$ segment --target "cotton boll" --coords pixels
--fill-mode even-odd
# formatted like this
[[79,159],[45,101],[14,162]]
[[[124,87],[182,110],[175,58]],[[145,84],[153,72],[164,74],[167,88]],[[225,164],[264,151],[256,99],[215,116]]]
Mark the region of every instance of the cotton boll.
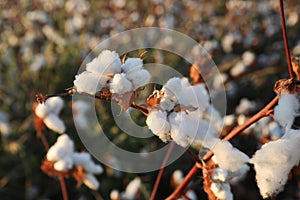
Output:
[[242,56],[242,60],[246,66],[249,66],[253,64],[256,58],[255,54],[254,53],[250,51],[245,51],[247,52],[244,52]]
[[58,160],[58,161],[54,163],[54,169],[57,171],[67,171],[73,167],[73,160],[71,159],[72,158],[67,156],[63,158],[64,159]]
[[171,128],[169,123],[167,120],[167,113],[159,110],[152,110],[149,114],[147,118],[146,123],[151,131],[160,138],[163,142],[167,142],[168,141],[168,137],[167,134],[170,130],[170,128]]
[[164,92],[164,96],[174,101],[176,101],[179,96],[180,93],[182,88],[181,82],[180,78],[176,77],[169,79],[165,85],[163,86],[162,91]]
[[76,91],[80,93],[87,93],[91,95],[95,95],[96,92],[101,90],[106,84],[106,83],[109,78],[102,76],[101,78],[99,75],[89,72],[85,71],[80,74],[75,76],[74,85],[76,87]]
[[172,174],[172,179],[174,183],[176,186],[180,185],[184,178],[183,172],[180,170],[175,170]]
[[188,78],[184,77],[182,78],[181,79],[181,84],[182,88],[189,87],[190,85]]
[[163,96],[160,100],[160,101],[159,105],[162,110],[166,111],[170,111],[174,108],[175,104],[174,102],[164,97]]
[[198,200],[198,198],[196,194],[193,190],[188,190],[185,195],[191,200]]
[[228,79],[228,75],[224,73],[222,73],[214,77],[213,82],[213,88],[216,89],[221,89],[226,87],[224,86]]
[[229,174],[227,170],[220,168],[215,168],[213,173],[212,178],[215,181],[226,182],[228,178]]
[[274,118],[279,124],[287,129],[287,130],[290,129],[294,121],[294,119],[299,113],[299,102],[295,94],[281,94],[279,99],[278,104],[274,109]]
[[62,147],[61,149],[58,145],[54,145],[50,147],[46,155],[47,160],[53,162],[57,161],[61,159],[66,156],[67,153],[66,152]]
[[233,125],[235,121],[235,117],[232,113],[231,115],[226,115],[224,118],[224,125],[227,126]]
[[210,188],[216,197],[220,200],[233,200],[233,194],[232,196],[230,185],[227,183],[213,182],[210,187]]
[[132,83],[126,78],[124,73],[120,73],[122,74],[115,74],[115,75],[112,80],[110,84],[109,83],[110,88],[110,92],[116,94],[123,94],[132,90]]
[[86,173],[85,175],[85,179],[83,181],[84,184],[88,187],[93,190],[97,190],[99,188],[100,184],[94,175],[90,173]]
[[35,107],[35,112],[36,116],[37,116],[42,119],[50,112],[50,108],[48,106],[47,107],[45,103],[41,104],[38,104],[36,108]]
[[43,121],[48,128],[56,132],[61,134],[65,132],[66,130],[66,128],[64,122],[55,114],[51,113],[47,115],[43,120]]
[[270,135],[271,140],[276,140],[280,138],[283,134],[283,131],[281,127],[274,121],[273,121],[269,123],[267,127],[269,135]]
[[119,191],[114,189],[114,191],[113,189],[110,193],[110,200],[120,200],[121,198]]
[[256,103],[253,101],[251,101],[246,98],[242,98],[240,101],[239,105],[236,107],[235,112],[238,114],[248,114],[253,111],[254,111],[256,107]]
[[62,98],[60,97],[52,97],[48,99],[45,103],[46,107],[48,107],[52,113],[56,114],[57,116],[63,107],[64,105],[64,102]]
[[127,186],[125,190],[124,196],[129,199],[135,199],[135,195],[136,195],[138,191],[141,186],[141,179],[138,177],[137,177],[131,181]]
[[142,70],[143,64],[143,60],[139,58],[127,58],[125,62],[122,66],[122,68],[123,72],[128,73],[128,72],[139,71],[141,68]]
[[68,153],[66,154],[71,155],[73,153],[74,149],[74,143],[69,137],[67,134],[62,134],[64,135],[59,136],[56,143],[54,144],[58,146],[63,149]]
[[215,155],[218,164],[221,168],[229,170],[233,172],[239,169],[241,166],[249,161],[249,157],[245,154],[232,146],[228,141],[220,140],[220,141],[216,143],[214,147],[211,149]]
[[82,152],[78,153],[79,152],[74,152],[72,155],[72,160],[73,158],[74,165],[78,166],[82,166],[86,164],[87,163],[91,162],[92,158],[91,160],[91,156],[90,154],[86,152]]
[[132,82],[133,86],[133,90],[137,90],[136,89],[145,85],[148,83],[151,77],[150,73],[146,70],[144,69],[140,69],[142,70],[137,70],[131,71],[127,73],[126,74],[126,78]]
[[207,92],[204,84],[198,84],[194,86],[191,86],[193,93],[193,95],[191,99],[190,105],[191,105],[196,108],[201,108],[201,110],[202,110],[206,109],[209,104],[209,96]]
[[250,161],[254,166],[256,172],[256,176],[257,184],[260,190],[261,195],[265,198],[270,197],[277,194],[282,191],[285,184],[287,180],[289,172],[294,166],[299,164],[300,156],[298,149],[300,144],[299,136],[299,131],[290,130],[291,133],[287,133],[283,138],[264,144],[261,149],[256,152]]
[[91,161],[85,164],[84,166],[84,170],[89,173],[98,174],[104,173],[103,172],[103,168],[101,166],[94,163],[93,163],[92,159]]
[[93,73],[101,76],[104,75],[112,73],[114,74],[116,73],[120,73],[121,71],[121,61],[118,54],[114,51],[105,50],[101,52],[98,57],[94,58],[91,62],[86,65],[86,70]]
[[231,76],[235,77],[235,78],[240,76],[246,72],[247,68],[247,66],[242,62],[238,62],[230,71]]

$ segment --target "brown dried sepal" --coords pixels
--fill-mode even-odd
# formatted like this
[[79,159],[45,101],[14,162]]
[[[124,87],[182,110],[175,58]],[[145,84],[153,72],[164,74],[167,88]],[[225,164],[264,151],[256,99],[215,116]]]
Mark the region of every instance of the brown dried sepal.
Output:
[[36,101],[40,104],[45,103],[45,102],[48,98],[48,96],[46,95],[44,95],[40,93],[39,93],[37,94],[36,95]]
[[289,78],[291,79],[281,79],[277,81],[276,82],[274,86],[274,91],[278,94],[295,94],[299,93],[300,89],[300,81],[293,78]]
[[84,169],[82,166],[79,166],[75,168],[73,174],[72,174],[75,179],[77,182],[77,187],[80,187],[82,185],[83,181],[85,178],[86,177]]
[[112,95],[112,100],[116,101],[121,107],[122,109],[123,107],[124,111],[127,111],[131,106],[134,101],[135,97],[136,99],[137,93],[135,92],[128,92],[126,93],[125,93],[121,95]]
[[212,177],[213,169],[208,167],[209,166],[204,166],[202,170],[203,180],[203,188],[206,193],[207,193],[208,197],[209,200],[218,200],[218,199],[214,194],[212,190],[210,189],[212,182],[211,175]]
[[300,61],[299,57],[292,56],[292,67],[293,71],[296,75],[298,80],[300,80]]

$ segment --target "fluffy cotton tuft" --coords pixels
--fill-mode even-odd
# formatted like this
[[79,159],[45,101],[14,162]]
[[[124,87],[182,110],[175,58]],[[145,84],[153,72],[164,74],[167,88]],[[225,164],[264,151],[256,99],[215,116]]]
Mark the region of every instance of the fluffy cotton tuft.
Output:
[[97,190],[99,188],[100,184],[99,182],[94,175],[90,173],[86,173],[85,175],[85,179],[83,181],[84,184],[88,187],[93,190]]
[[142,69],[143,64],[143,60],[139,58],[128,58],[122,66],[122,70],[126,73],[136,71]]
[[138,191],[141,186],[141,179],[138,177],[137,177],[131,181],[127,186],[125,190],[125,191],[124,195],[125,199],[135,199],[135,195],[136,195]]
[[71,155],[74,150],[74,144],[72,140],[70,139],[68,135],[64,134],[59,137],[58,138],[56,143],[52,146],[50,148],[48,151],[46,156],[47,160],[54,162],[61,160],[63,160]]
[[167,98],[163,97],[160,99],[160,101],[159,105],[162,110],[166,111],[170,111],[174,108],[175,104],[175,103]]
[[211,190],[214,194],[219,200],[233,200],[233,194],[232,196],[230,185],[227,183],[217,182],[213,182],[210,187]]
[[121,61],[118,54],[114,51],[105,50],[101,52],[98,57],[94,58],[91,62],[86,65],[86,70],[93,73],[101,76],[104,75],[112,73],[120,73],[121,71]]
[[99,91],[105,86],[106,86],[107,82],[109,79],[108,77],[100,76],[96,74],[86,71],[85,71],[80,74],[75,76],[74,85],[76,87],[76,91],[80,93],[86,93],[91,95],[95,95],[95,93]]
[[219,140],[219,142],[216,142],[215,146],[211,149],[215,155],[215,157],[219,166],[224,169],[225,169],[229,170],[233,172],[236,171],[245,164],[249,161],[249,157],[245,154],[232,146],[229,141]]
[[163,142],[167,142],[169,139],[168,134],[167,134],[170,130],[170,125],[168,121],[167,120],[167,113],[159,110],[152,110],[147,118],[146,123],[151,131],[160,138]]
[[48,128],[56,132],[61,134],[65,132],[66,131],[66,127],[64,123],[58,116],[53,113],[51,113],[47,115],[43,120],[43,121]]
[[112,93],[119,94],[123,94],[132,90],[132,83],[126,78],[124,73],[120,73],[122,74],[115,74],[115,75],[112,80],[110,84],[110,92]]
[[274,109],[274,118],[280,125],[284,127],[288,130],[290,129],[294,121],[295,117],[299,115],[299,102],[295,94],[281,94],[279,99],[278,104]]
[[133,90],[135,90],[140,87],[148,83],[151,77],[150,73],[146,70],[144,69],[140,69],[142,70],[137,70],[131,71],[127,73],[126,74],[126,78],[131,81],[133,86]]
[[290,132],[280,139],[264,144],[261,149],[257,151],[250,161],[254,166],[256,173],[256,178],[259,189],[261,194],[263,198],[267,198],[277,194],[282,191],[285,184],[287,180],[290,170],[296,165],[298,165],[300,158],[299,147],[300,145],[299,130],[290,130]]
[[227,180],[229,175],[227,170],[220,168],[215,168],[213,173],[212,178],[215,181],[226,182]]
[[176,77],[169,79],[165,85],[163,86],[162,90],[165,94],[163,95],[166,97],[173,100],[176,100],[180,93],[182,88],[181,83],[181,82],[180,78]]

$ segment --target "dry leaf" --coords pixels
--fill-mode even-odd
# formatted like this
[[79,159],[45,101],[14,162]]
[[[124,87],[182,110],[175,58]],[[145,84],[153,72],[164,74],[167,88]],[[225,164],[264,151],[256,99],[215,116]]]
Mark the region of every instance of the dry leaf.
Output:
[[112,97],[112,99],[116,101],[121,107],[122,109],[123,107],[124,111],[128,111],[137,95],[137,93],[135,92],[129,92],[125,93],[121,95],[117,95],[113,94]]

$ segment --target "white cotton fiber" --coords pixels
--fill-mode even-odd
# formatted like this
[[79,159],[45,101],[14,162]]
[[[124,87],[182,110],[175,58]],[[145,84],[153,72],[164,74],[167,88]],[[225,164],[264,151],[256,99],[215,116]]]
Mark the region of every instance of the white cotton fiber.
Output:
[[215,144],[215,146],[210,150],[212,150],[214,154],[218,164],[221,168],[229,170],[233,172],[239,169],[244,164],[248,162],[249,161],[249,157],[245,154],[232,146],[229,141],[220,140],[220,141]]
[[280,139],[264,144],[261,149],[257,151],[250,161],[254,166],[256,173],[256,178],[258,187],[263,198],[267,198],[277,194],[282,191],[287,180],[290,170],[296,165],[298,165],[300,158],[299,148],[300,144],[299,137],[299,130],[290,130],[290,132]]
[[160,138],[163,142],[167,142],[168,140],[168,134],[167,134],[170,130],[170,125],[168,121],[167,120],[167,113],[159,110],[152,110],[149,114],[147,118],[146,123],[151,131]]
[[246,98],[242,98],[240,101],[239,105],[236,107],[235,112],[238,114],[250,114],[248,113],[254,111],[256,107],[256,103],[253,101],[251,101]]
[[201,108],[201,109],[203,112],[205,108],[206,109],[209,104],[209,96],[206,89],[204,84],[198,84],[194,86],[190,86],[192,90],[192,97],[191,95],[190,105],[196,108]]
[[122,74],[115,74],[110,84],[109,83],[110,88],[110,92],[116,94],[123,94],[132,90],[132,83],[126,78],[124,73],[120,73]]
[[242,61],[246,64],[244,65],[249,66],[253,64],[255,60],[256,57],[254,53],[250,51],[245,51],[247,52],[244,52],[242,56]]
[[54,163],[54,169],[58,171],[66,171],[72,168],[73,166],[73,160],[68,156],[64,157],[63,159],[59,160],[58,161]]
[[99,76],[101,76],[112,73],[120,73],[121,71],[121,61],[118,54],[114,51],[105,50],[101,52],[98,57],[94,58],[91,62],[86,65],[86,70],[89,72],[91,72],[98,75]]
[[274,118],[279,124],[287,129],[290,129],[294,121],[294,118],[299,115],[299,102],[295,94],[281,94],[279,99],[278,104],[274,109]]
[[127,73],[126,74],[126,78],[132,82],[133,86],[133,90],[137,90],[136,89],[145,85],[148,83],[151,77],[150,73],[146,70],[144,69],[140,69],[142,70],[137,70],[131,71]]
[[227,170],[220,168],[215,168],[213,173],[212,175],[212,179],[215,181],[226,182],[228,178],[229,174]]
[[59,160],[66,156],[67,153],[66,152],[62,147],[61,149],[58,145],[54,145],[50,147],[48,151],[46,156],[47,160],[54,162]]
[[230,185],[228,183],[218,182],[212,182],[211,186],[210,187],[211,190],[218,199],[219,200],[233,200],[233,194],[232,196]]
[[56,132],[61,134],[65,132],[66,131],[66,127],[64,123],[56,114],[51,113],[47,115],[43,120],[44,124],[50,129]]
[[143,60],[139,58],[127,58],[125,62],[122,66],[122,71],[126,73],[131,72],[142,69],[143,64]]
[[177,185],[181,184],[184,178],[184,175],[182,171],[178,169],[176,170],[172,173],[172,180],[174,181],[175,185]]
[[72,154],[72,158],[73,160],[75,165],[78,166],[82,166],[86,163],[90,162],[91,160],[91,156],[90,154],[86,152],[82,152],[78,153],[79,152],[75,152]]
[[94,175],[90,173],[86,173],[85,175],[85,179],[83,181],[84,184],[88,187],[93,190],[97,190],[99,188],[100,184]]
[[103,169],[100,165],[96,164],[91,160],[90,161],[84,164],[83,166],[85,171],[89,173],[98,174],[99,174],[103,173]]
[[[75,80],[73,82],[77,92],[82,93],[87,93],[93,95],[95,95],[96,92],[101,90],[105,85],[105,83],[108,79],[108,78],[99,76],[99,75],[89,72],[85,71],[80,74],[75,76]],[[100,79],[100,77],[104,80],[102,82]]]
[[162,91],[164,92],[164,96],[171,99],[175,101],[178,98],[182,88],[181,83],[181,79],[177,77],[176,77],[169,79],[165,85],[163,86]]
[[170,111],[174,108],[175,104],[174,102],[167,98],[163,97],[160,99],[160,101],[159,105],[162,110],[166,111]]
[[59,136],[56,143],[54,144],[57,145],[62,148],[66,151],[68,155],[71,155],[73,153],[74,149],[74,143],[67,134],[62,134],[64,135]]
[[45,103],[45,104],[51,111],[53,113],[57,115],[58,115],[61,110],[62,109],[64,105],[64,101],[63,100],[61,97],[52,97],[48,99]]
[[40,118],[42,119],[50,112],[50,108],[46,106],[46,104],[44,103],[42,104],[38,104],[35,110],[35,114]]
[[137,177],[131,181],[127,186],[125,190],[124,196],[129,199],[135,199],[135,195],[136,195],[138,191],[141,186],[141,179],[138,177]]

